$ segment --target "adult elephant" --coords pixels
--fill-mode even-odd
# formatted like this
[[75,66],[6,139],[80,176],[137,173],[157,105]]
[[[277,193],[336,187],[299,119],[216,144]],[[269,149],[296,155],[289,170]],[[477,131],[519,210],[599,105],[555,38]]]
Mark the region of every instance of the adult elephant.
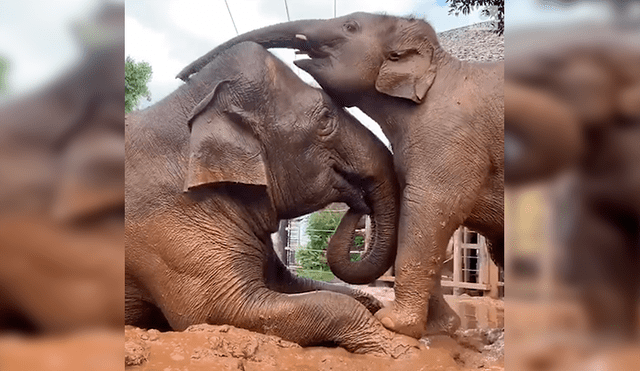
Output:
[[[461,224],[480,232],[488,238],[490,255],[498,265],[503,266],[503,159],[504,155],[503,120],[503,63],[477,64],[460,61],[443,50],[432,27],[420,19],[361,13],[355,13],[330,20],[304,20],[280,24],[253,31],[230,40],[185,68],[177,77],[184,80],[197,71],[213,57],[232,45],[245,40],[253,40],[267,47],[296,48],[309,55],[310,59],[296,60],[295,64],[312,75],[327,93],[343,106],[357,106],[378,123],[393,146],[395,168],[402,187],[398,250],[395,266],[395,302],[376,314],[386,327],[414,337],[433,331],[453,332],[459,325],[459,319],[443,299],[440,287],[441,270],[448,240]],[[328,251],[328,260],[335,275],[350,283],[365,283],[375,278],[369,267],[349,262],[347,234],[339,230]]]
[[[162,101],[146,110],[128,115],[126,121],[126,274],[125,315],[127,324],[149,327],[169,327],[178,331],[197,323],[227,324],[267,334],[273,334],[303,345],[334,343],[353,352],[397,355],[399,345],[403,350],[416,342],[412,339],[396,335],[383,327],[371,314],[382,307],[378,300],[360,291],[295,277],[276,256],[269,234],[278,229],[278,220],[293,218],[321,208],[332,202],[345,202],[350,206],[349,215],[371,214],[375,223],[374,244],[383,245],[382,250],[394,251],[396,239],[398,188],[389,151],[376,137],[320,90],[308,86],[278,59],[256,43],[243,43],[230,49],[210,63],[194,78]],[[393,252],[383,256],[370,255],[366,260],[384,259],[389,267],[393,259]]]
[[506,184],[518,185],[551,178],[560,171],[570,169],[573,173],[574,183],[561,198],[556,213],[565,233],[559,236],[565,244],[564,276],[577,287],[588,316],[588,322],[594,333],[604,337],[632,338],[640,336],[637,305],[640,289],[640,53],[638,33],[589,27],[560,32],[553,30],[552,35],[564,35],[551,44],[532,48],[533,40],[548,39],[549,34],[538,33],[513,34],[513,50],[506,73],[505,120],[507,156],[505,160]]

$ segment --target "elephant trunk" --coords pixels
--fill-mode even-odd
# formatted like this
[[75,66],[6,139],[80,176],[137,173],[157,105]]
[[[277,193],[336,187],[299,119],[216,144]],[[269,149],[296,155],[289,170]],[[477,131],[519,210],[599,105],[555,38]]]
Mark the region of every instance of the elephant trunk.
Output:
[[393,171],[393,163],[381,167],[383,174],[373,181],[363,186],[371,212],[371,223],[372,229],[370,246],[359,261],[351,262],[350,251],[354,245],[355,230],[362,214],[350,209],[343,218],[327,248],[327,261],[333,273],[343,281],[353,284],[366,284],[375,280],[391,267],[394,262],[397,250],[397,224],[399,216],[399,187]]
[[266,27],[243,34],[227,41],[196,60],[183,69],[176,77],[186,82],[190,75],[197,72],[224,51],[229,48],[242,42],[251,41],[259,44],[266,48],[293,48],[304,49],[307,42],[303,36],[295,37],[311,26],[316,21],[308,20],[299,20]]

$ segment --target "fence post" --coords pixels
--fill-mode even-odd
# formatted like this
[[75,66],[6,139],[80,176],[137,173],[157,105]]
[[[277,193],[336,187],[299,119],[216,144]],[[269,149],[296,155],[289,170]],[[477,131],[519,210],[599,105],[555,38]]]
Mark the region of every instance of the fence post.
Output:
[[462,231],[461,227],[454,232],[453,236],[454,240],[453,245],[453,292],[455,296],[460,295],[462,290],[458,287],[461,281],[462,267],[462,239],[461,237]]
[[368,251],[369,249],[371,237],[371,219],[369,215],[365,215],[365,238],[364,251]]
[[489,280],[490,290],[488,296],[494,299],[499,299],[499,269],[490,258],[488,263],[489,273]]
[[287,230],[288,220],[279,220],[279,226],[278,231],[272,234],[272,240],[274,248],[276,254],[285,265],[288,265],[286,250],[285,249],[288,243],[288,237]]

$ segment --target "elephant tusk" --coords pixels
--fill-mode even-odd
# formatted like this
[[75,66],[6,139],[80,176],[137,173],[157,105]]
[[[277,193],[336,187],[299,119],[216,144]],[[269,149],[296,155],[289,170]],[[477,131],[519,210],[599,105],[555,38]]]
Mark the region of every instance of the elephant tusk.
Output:
[[301,40],[308,41],[308,39],[305,35],[301,34],[296,34],[295,36],[296,38]]

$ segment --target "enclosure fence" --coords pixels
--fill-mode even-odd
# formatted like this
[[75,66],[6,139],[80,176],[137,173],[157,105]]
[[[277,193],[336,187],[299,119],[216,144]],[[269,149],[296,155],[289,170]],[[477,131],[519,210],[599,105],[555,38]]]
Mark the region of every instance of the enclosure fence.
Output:
[[[450,287],[455,295],[472,292],[479,292],[492,297],[498,297],[503,296],[504,284],[504,277],[503,270],[498,268],[492,261],[488,253],[486,239],[480,234],[465,227],[460,227],[451,238],[447,251],[447,257],[444,264],[442,279],[442,287]],[[316,252],[320,259],[324,259],[325,249],[312,249],[308,248],[309,236],[316,232],[324,232],[331,233],[335,230],[312,229],[308,225],[310,214],[296,219],[288,220],[286,225],[287,235],[285,246],[284,262],[290,270],[297,274],[303,268],[296,260],[296,253],[303,249],[309,252]],[[355,248],[351,251],[352,257],[361,255],[367,250],[370,233],[370,222],[366,221],[363,228],[357,230],[356,234],[364,237],[365,244],[362,249]],[[393,268],[378,279],[378,282],[390,284],[394,283]],[[331,274],[326,266],[324,270],[304,269],[305,274]],[[339,208],[322,210],[322,212],[344,214],[347,209]]]

